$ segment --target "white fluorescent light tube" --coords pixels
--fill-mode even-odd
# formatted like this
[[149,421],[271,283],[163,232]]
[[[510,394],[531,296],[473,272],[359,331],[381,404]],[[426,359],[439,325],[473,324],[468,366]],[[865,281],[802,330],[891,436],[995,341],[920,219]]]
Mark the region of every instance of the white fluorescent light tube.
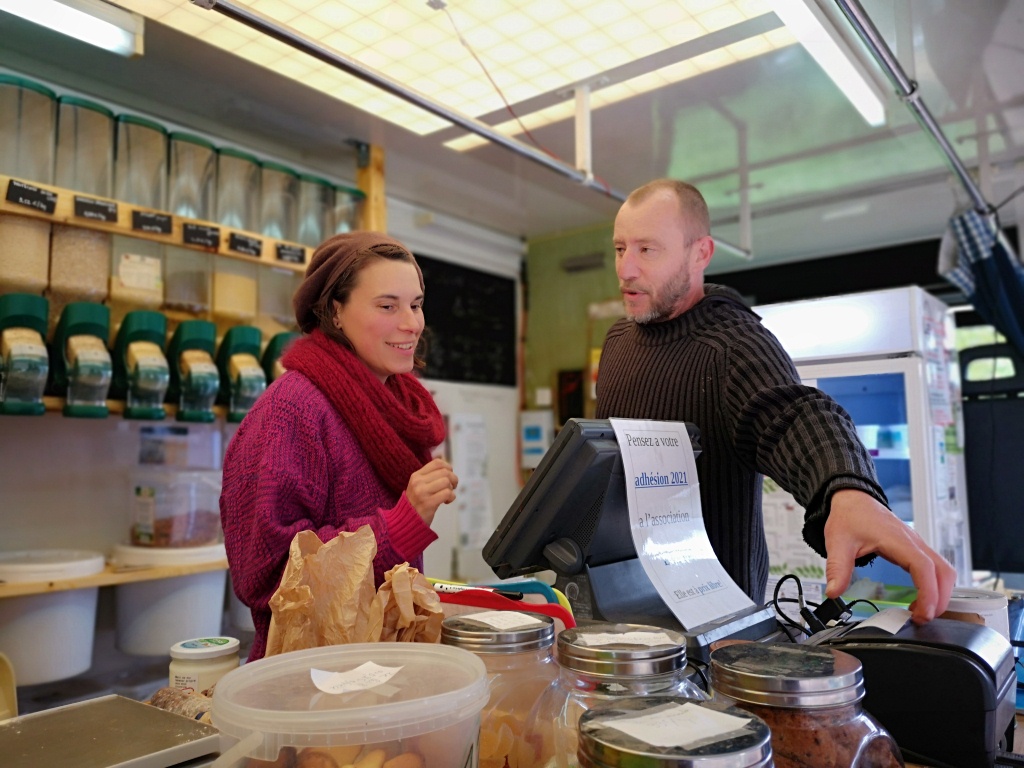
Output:
[[0,10],[101,48],[126,56],[137,56],[143,54],[143,17],[134,13],[100,0],[0,0]]
[[884,94],[851,50],[833,27],[831,22],[813,0],[770,0],[769,5],[798,40],[851,102],[868,124],[875,127],[885,124],[885,98]]

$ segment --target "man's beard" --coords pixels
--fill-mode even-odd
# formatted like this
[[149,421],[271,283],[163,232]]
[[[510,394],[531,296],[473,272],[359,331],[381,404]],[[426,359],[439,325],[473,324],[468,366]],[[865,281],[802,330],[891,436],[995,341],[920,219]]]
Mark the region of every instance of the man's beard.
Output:
[[628,317],[638,324],[645,324],[661,322],[670,319],[676,307],[689,292],[691,283],[689,273],[681,272],[660,290],[648,294],[651,306],[646,312],[630,315],[628,308],[626,312]]

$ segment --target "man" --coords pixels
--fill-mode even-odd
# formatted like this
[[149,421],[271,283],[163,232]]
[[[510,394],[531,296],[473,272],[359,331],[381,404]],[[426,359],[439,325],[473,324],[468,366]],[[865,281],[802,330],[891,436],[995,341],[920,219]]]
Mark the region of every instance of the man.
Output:
[[754,601],[762,604],[768,573],[768,556],[761,509],[761,474],[770,476],[806,507],[804,539],[826,559],[827,597],[839,597],[849,586],[854,564],[864,565],[875,553],[908,570],[919,593],[911,608],[914,622],[925,623],[945,610],[956,576],[954,569],[888,509],[871,460],[845,410],[824,393],[801,384],[791,358],[734,291],[703,282],[714,249],[707,206],[698,189],[682,182],[662,179],[636,189],[621,207],[614,224],[615,265],[627,317],[614,324],[605,338],[597,384],[597,416],[694,422],[700,428],[702,453],[698,464],[702,507],[710,541],[727,572]]

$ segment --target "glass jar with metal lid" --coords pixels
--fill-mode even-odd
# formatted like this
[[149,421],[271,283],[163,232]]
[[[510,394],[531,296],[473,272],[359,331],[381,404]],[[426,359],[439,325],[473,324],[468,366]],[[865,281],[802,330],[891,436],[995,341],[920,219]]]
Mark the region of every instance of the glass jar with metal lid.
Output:
[[627,765],[641,768],[773,768],[769,728],[761,718],[721,702],[697,701],[683,697],[652,696],[626,699],[600,705],[582,714],[579,724],[579,748],[577,757],[580,768],[620,768]]
[[550,616],[526,611],[481,611],[447,617],[442,623],[441,642],[473,652],[483,661],[487,670],[490,698],[482,713],[479,755],[481,768],[526,767],[538,764],[536,750],[524,737],[527,717],[540,696],[559,673],[552,652],[555,635],[554,621]]
[[636,696],[667,695],[702,700],[708,698],[687,676],[686,638],[679,632],[654,626],[631,624],[595,623],[564,630],[558,634],[556,659],[559,666],[559,675],[542,694],[529,717],[527,737],[542,756],[537,765],[551,765],[566,768],[576,765],[578,742],[578,722],[582,714],[601,702]]
[[784,643],[739,643],[712,651],[710,667],[713,699],[741,708],[763,719],[771,729],[773,754],[777,768],[795,768],[811,765],[821,768],[891,768],[904,765],[900,750],[891,736],[861,705],[864,694],[862,664],[855,656],[834,649]]

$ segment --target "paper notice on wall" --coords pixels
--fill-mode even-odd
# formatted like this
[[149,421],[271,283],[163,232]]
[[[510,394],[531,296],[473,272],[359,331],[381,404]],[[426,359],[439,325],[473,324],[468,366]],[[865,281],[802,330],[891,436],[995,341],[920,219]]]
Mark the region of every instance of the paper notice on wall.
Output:
[[449,439],[453,469],[459,479],[455,504],[458,520],[458,545],[465,548],[483,548],[494,528],[492,517],[490,486],[487,477],[488,452],[486,423],[483,414],[457,413],[449,415]]
[[638,557],[649,579],[682,626],[688,630],[752,607],[753,603],[729,576],[713,551],[703,520],[694,455],[685,424],[672,422],[611,419],[623,459],[631,533]]

